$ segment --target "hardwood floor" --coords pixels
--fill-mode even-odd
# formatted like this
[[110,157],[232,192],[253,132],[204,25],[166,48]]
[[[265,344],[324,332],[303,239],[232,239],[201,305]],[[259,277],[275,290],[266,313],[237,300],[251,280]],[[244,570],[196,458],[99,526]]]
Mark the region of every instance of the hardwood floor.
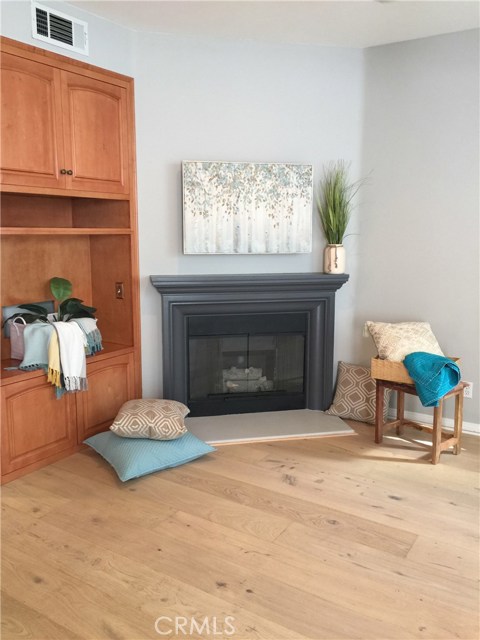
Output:
[[444,453],[438,466],[431,465],[418,445],[386,437],[382,446],[373,444],[373,428],[351,422],[357,436],[224,446],[214,454],[187,465],[122,484],[102,458],[87,450],[7,484],[2,491],[2,638],[45,640],[138,640],[166,637],[257,639],[356,639],[381,640],[414,638],[475,640],[479,636],[478,620],[479,438],[464,436],[461,456]]

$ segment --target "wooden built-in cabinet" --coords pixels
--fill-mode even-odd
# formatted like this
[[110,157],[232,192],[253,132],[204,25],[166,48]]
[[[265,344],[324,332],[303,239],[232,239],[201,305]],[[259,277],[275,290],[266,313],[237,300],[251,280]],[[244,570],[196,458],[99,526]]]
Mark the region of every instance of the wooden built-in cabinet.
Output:
[[90,359],[88,365],[88,392],[66,393],[60,399],[56,398],[52,385],[46,382],[43,372],[31,372],[31,377],[20,379],[7,378],[1,389],[1,408],[2,416],[1,449],[2,482],[8,481],[55,460],[77,451],[83,440],[97,433],[108,429],[122,404],[135,396],[135,378],[134,355],[130,353],[108,357],[112,353],[108,352]]
[[[55,276],[65,277],[73,282],[73,294],[97,309],[98,326],[102,334],[104,350],[87,359],[88,391],[65,395],[58,401],[43,372],[7,369],[20,363],[10,359],[10,340],[1,334],[2,481],[7,481],[77,450],[85,438],[109,427],[120,407],[126,400],[141,396],[139,291],[133,93],[133,79],[1,37],[1,147],[0,188],[2,193],[1,240],[1,307],[51,299],[48,280]],[[123,296],[117,297],[117,283],[122,283]]]
[[29,51],[14,52],[15,48],[7,45],[1,53],[2,77],[2,137],[1,182],[5,185],[61,190],[124,194],[129,193],[128,110],[128,83],[96,73],[94,78],[90,69],[78,69],[74,72],[59,69],[57,60],[42,56],[41,62]]
[[31,380],[22,380],[15,384],[2,386],[1,392],[2,412],[2,430],[1,447],[2,477],[33,466],[40,461],[48,460],[64,452],[72,452],[77,444],[76,429],[76,406],[74,394],[66,394],[60,399],[56,399],[51,385],[46,384],[44,377]]

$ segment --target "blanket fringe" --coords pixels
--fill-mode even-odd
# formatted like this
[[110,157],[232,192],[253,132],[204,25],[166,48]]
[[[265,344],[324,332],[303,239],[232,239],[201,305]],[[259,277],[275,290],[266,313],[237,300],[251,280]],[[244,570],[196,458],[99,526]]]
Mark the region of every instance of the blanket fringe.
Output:
[[88,389],[87,379],[77,376],[72,376],[68,377],[64,377],[64,386],[67,391],[84,391]]
[[51,369],[53,368],[48,368],[47,377],[47,381],[49,382],[57,387],[61,387],[61,373],[59,370]]

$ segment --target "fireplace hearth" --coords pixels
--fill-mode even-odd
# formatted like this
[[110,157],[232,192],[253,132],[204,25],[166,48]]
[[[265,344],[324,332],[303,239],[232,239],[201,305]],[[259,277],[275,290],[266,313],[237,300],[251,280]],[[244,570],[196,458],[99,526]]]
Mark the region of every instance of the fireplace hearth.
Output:
[[168,276],[151,276],[152,283],[162,296],[163,374],[163,396],[188,404],[192,416],[198,416],[308,408],[322,410],[330,406],[333,386],[333,351],[335,292],[348,280],[348,275],[311,274],[299,274]]

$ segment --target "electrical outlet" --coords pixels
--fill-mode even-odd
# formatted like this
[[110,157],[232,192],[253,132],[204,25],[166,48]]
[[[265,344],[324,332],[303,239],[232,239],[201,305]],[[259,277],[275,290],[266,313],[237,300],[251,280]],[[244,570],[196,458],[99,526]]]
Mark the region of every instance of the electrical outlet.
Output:
[[115,294],[117,299],[124,299],[124,283],[122,282],[116,282],[115,285]]
[[472,382],[464,381],[468,386],[464,387],[464,398],[472,398],[473,396],[473,384]]

